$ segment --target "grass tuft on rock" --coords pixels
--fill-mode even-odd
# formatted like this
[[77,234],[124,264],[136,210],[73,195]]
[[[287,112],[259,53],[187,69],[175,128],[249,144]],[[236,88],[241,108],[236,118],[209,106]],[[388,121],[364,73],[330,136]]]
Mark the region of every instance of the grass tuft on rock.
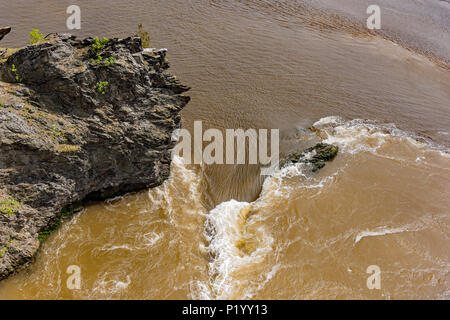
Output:
[[144,31],[143,28],[142,24],[139,24],[137,33],[140,38],[141,38],[142,46],[144,48],[150,48],[150,37],[147,31]]
[[44,34],[40,33],[39,29],[33,29],[30,33],[30,39],[28,42],[28,44],[37,44],[46,40],[45,39]]
[[7,198],[0,201],[0,212],[9,216],[11,216],[15,214],[21,207],[21,203],[17,201],[10,196],[10,197]]

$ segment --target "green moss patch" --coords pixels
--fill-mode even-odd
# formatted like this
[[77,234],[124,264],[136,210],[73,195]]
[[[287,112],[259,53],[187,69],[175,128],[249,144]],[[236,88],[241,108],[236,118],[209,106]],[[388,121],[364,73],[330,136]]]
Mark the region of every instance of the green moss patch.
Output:
[[21,207],[21,203],[10,197],[7,198],[0,201],[0,212],[7,215],[11,216],[17,212]]
[[83,208],[77,206],[71,205],[64,207],[61,212],[61,216],[55,220],[52,224],[43,229],[42,231],[38,233],[38,238],[41,243],[45,241],[51,234],[59,228],[64,218],[65,219],[66,219],[70,217],[74,214],[81,211],[82,209]]

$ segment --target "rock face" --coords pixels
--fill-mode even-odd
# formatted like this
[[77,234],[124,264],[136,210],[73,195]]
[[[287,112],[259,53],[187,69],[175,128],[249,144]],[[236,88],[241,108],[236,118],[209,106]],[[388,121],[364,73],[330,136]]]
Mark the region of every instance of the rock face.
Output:
[[324,143],[318,143],[318,144],[299,153],[292,153],[288,155],[281,165],[281,167],[285,166],[288,163],[304,163],[310,167],[311,172],[316,172],[325,166],[326,162],[334,159],[338,153],[338,147],[336,146]]
[[1,41],[4,37],[6,35],[11,31],[11,27],[1,27],[0,30],[0,39]]
[[89,200],[98,200],[125,193],[160,185],[169,175],[171,157],[170,152],[174,145],[171,138],[172,132],[181,126],[180,110],[189,102],[189,97],[180,94],[189,89],[167,72],[166,50],[143,51],[140,38],[132,37],[121,39],[102,40],[89,38],[81,41],[70,35],[56,35],[44,42],[22,48],[0,62],[0,279],[4,278],[31,259],[38,249],[40,241],[59,225],[61,217],[71,212],[75,204]]

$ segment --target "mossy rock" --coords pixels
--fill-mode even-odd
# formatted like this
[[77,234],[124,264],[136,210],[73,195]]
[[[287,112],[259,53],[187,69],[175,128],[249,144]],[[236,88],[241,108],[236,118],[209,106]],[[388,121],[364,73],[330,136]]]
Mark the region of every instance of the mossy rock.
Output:
[[289,154],[280,164],[280,167],[283,167],[290,163],[300,163],[311,164],[311,172],[316,172],[325,166],[326,162],[334,159],[338,153],[339,149],[337,146],[324,143],[319,143],[314,146],[307,149],[302,152]]
[[59,228],[64,219],[68,219],[76,213],[81,211],[83,207],[81,207],[76,204],[72,205],[69,205],[63,208],[61,212],[61,216],[55,219],[53,223],[46,227],[38,233],[38,238],[41,243],[45,241],[51,234]]

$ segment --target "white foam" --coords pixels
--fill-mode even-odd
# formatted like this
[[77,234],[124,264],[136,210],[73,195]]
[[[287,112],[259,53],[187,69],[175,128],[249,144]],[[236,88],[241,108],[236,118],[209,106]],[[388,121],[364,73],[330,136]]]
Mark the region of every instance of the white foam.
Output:
[[337,116],[329,116],[327,117],[323,117],[313,124],[313,127],[320,128],[318,127],[333,125],[337,125],[342,124],[343,121],[342,118],[341,118]]
[[[205,237],[209,243],[206,249],[211,258],[209,265],[209,272],[211,289],[209,293],[205,293],[201,294],[210,298],[217,298],[221,299],[233,297],[233,294],[239,286],[239,279],[235,278],[235,273],[242,269],[247,269],[256,264],[262,263],[267,255],[272,249],[273,238],[268,235],[264,230],[259,229],[259,233],[265,236],[258,239],[258,246],[252,253],[244,253],[237,247],[237,243],[243,242],[243,234],[242,227],[246,220],[246,215],[251,208],[251,204],[234,200],[230,200],[219,205],[208,214],[205,226]],[[252,288],[248,287],[245,291],[245,296],[251,297],[256,287]]]
[[418,149],[419,153],[429,151],[437,152],[442,156],[450,156],[445,148],[439,145],[435,145],[431,142],[419,142],[420,137],[411,133],[400,130],[393,124],[378,124],[373,121],[357,119],[346,121],[339,117],[333,116],[329,116],[321,119],[313,124],[313,128],[319,131],[319,135],[323,138],[323,143],[334,144],[339,146],[341,152],[353,154],[361,152],[370,152],[376,154],[379,148],[388,142],[392,142],[402,144],[408,144]]
[[103,297],[105,296],[110,297],[119,294],[124,290],[128,288],[131,283],[131,279],[129,275],[126,275],[126,281],[119,280],[117,279],[113,279],[107,280],[109,274],[105,271],[96,282],[92,291],[94,295],[99,292]]
[[[180,212],[180,208],[183,208],[183,214],[198,215],[205,215],[207,210],[204,207],[202,202],[201,179],[199,175],[194,169],[190,169],[183,158],[178,156],[174,156],[171,165],[171,174],[168,180],[165,181],[162,186],[149,190],[148,195],[151,206],[149,212],[160,208],[169,216],[171,225],[177,225],[176,218],[176,214]],[[184,196],[180,198],[179,194],[184,194]]]
[[144,244],[145,246],[149,247],[153,246],[163,237],[162,235],[155,232],[144,233],[143,238],[145,239]]
[[403,232],[408,230],[405,228],[392,228],[382,227],[372,231],[366,230],[368,231],[365,231],[359,232],[356,237],[354,243],[355,245],[364,238],[367,237],[383,236],[383,235],[399,233]]
[[123,249],[132,251],[133,249],[134,248],[128,245],[114,245],[116,246],[110,245],[105,245],[98,249],[98,250],[103,251],[111,251]]

